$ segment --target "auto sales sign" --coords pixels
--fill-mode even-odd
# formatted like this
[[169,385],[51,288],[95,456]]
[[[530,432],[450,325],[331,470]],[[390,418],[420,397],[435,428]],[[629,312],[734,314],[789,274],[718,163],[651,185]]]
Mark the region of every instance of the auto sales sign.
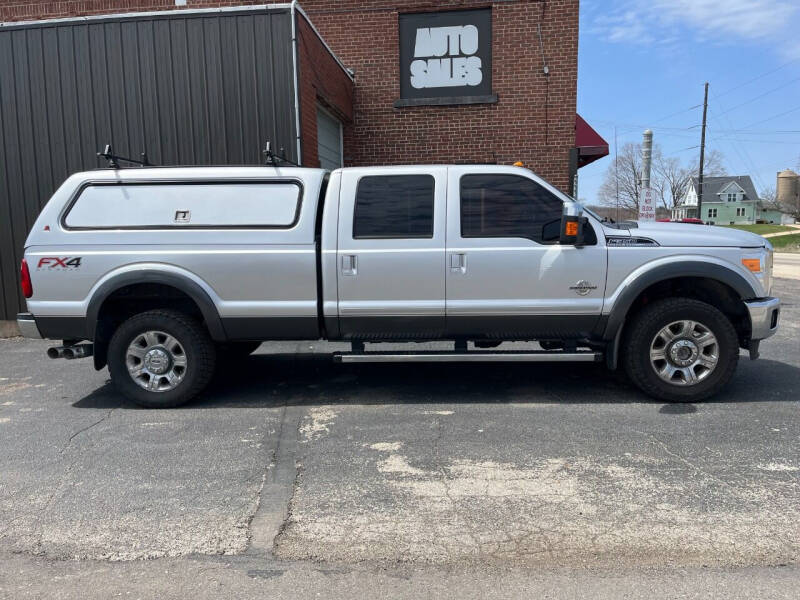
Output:
[[491,9],[405,14],[399,16],[401,91],[401,99],[431,99],[431,104],[442,103],[452,103],[480,101],[491,94]]

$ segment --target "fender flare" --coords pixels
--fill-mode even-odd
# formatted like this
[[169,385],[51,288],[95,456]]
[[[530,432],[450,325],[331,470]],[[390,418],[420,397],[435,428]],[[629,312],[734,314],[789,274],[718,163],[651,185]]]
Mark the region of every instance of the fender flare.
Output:
[[605,320],[605,326],[602,332],[603,340],[610,341],[616,338],[634,301],[646,289],[655,284],[669,279],[690,277],[710,279],[726,285],[734,290],[742,300],[758,297],[758,292],[742,275],[727,267],[715,263],[700,261],[681,261],[665,264],[653,268],[643,273],[627,284],[614,303],[611,311]]
[[191,298],[199,308],[207,325],[211,338],[215,341],[221,342],[227,339],[218,311],[210,296],[201,286],[187,277],[178,274],[152,269],[144,269],[121,273],[112,277],[100,285],[93,295],[87,307],[86,317],[89,339],[94,339],[101,306],[112,293],[125,286],[144,283],[151,283],[167,285],[176,288]]

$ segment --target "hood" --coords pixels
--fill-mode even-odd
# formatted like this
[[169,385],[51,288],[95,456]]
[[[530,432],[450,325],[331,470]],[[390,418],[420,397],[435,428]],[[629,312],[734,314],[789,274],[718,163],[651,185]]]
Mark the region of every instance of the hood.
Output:
[[662,246],[673,247],[741,247],[745,248],[764,247],[768,245],[764,238],[756,234],[732,228],[683,223],[663,222],[638,222],[638,227],[631,229],[631,235],[644,237],[652,239]]

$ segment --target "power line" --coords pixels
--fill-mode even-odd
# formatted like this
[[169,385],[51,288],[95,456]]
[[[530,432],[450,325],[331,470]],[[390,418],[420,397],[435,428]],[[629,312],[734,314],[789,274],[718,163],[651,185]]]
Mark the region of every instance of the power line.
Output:
[[781,113],[780,113],[759,121],[750,124],[744,127],[744,129],[748,129],[756,125],[773,120],[775,119],[800,110],[800,106],[798,106]]
[[[754,162],[745,148],[739,145],[743,142],[734,136],[729,136],[730,138],[727,145],[733,148],[734,152],[738,155],[745,170],[750,171],[757,182],[763,188],[763,182],[754,166]],[[711,116],[715,123],[721,123],[717,117],[724,117],[731,130],[733,126],[729,118],[723,113],[718,114],[713,111]],[[712,96],[719,106],[722,107],[716,95],[712,91]]]
[[718,115],[719,116],[729,113],[741,107],[746,105],[786,87],[800,80],[800,76],[779,86],[752,98],[733,107]]
[[800,142],[795,141],[777,140],[763,140],[753,139],[741,140],[737,140],[737,138],[731,137],[722,136],[722,137],[715,138],[719,141],[732,140],[736,140],[740,142],[746,141],[747,143],[766,144],[772,144],[791,145],[796,146],[800,145]]
[[726,90],[720,93],[722,95],[726,95],[731,92],[745,86],[782,69],[787,66],[800,60],[800,56],[787,62],[771,70],[761,74],[753,78],[735,86]]
[[749,135],[795,135],[800,134],[800,130],[748,130],[741,129],[737,130],[718,130],[724,133],[729,133]]
[[674,116],[699,108],[703,106],[702,104],[698,104],[687,109],[684,109],[661,118],[652,122],[654,123],[658,123],[668,119]]

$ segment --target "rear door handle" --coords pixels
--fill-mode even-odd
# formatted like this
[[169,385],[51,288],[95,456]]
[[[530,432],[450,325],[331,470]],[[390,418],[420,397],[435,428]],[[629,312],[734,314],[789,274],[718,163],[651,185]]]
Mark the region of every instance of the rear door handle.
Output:
[[450,267],[451,271],[464,273],[466,270],[466,257],[464,253],[452,253],[450,256]]
[[357,274],[357,255],[342,255],[341,260],[341,266],[342,274],[348,276],[353,276]]

